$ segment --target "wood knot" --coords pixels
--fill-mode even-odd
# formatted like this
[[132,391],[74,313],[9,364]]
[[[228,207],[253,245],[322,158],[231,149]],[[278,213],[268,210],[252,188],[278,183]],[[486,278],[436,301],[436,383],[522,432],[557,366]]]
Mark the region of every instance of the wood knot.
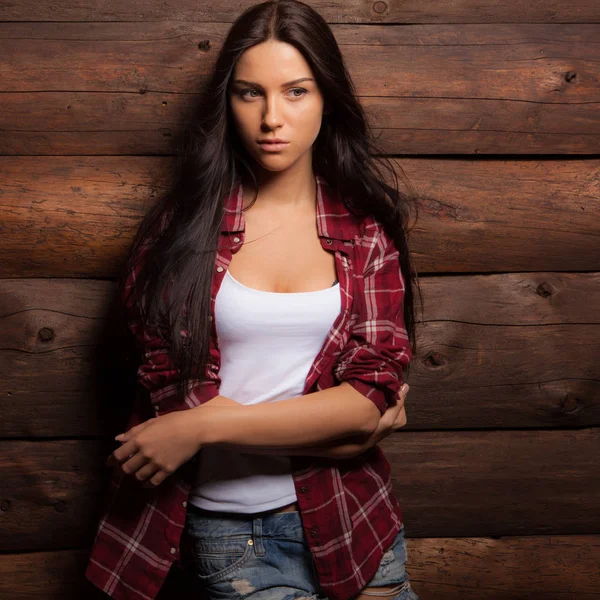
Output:
[[439,367],[445,363],[445,358],[441,353],[433,351],[429,353],[425,356],[424,362],[429,366],[434,367]]
[[12,505],[10,500],[9,499],[5,499],[0,502],[0,510],[3,511],[8,511],[11,509]]
[[198,43],[198,48],[203,52],[208,52],[210,48],[210,41],[208,40],[203,40]]
[[539,284],[536,290],[536,293],[542,297],[548,297],[552,295],[554,290],[553,289],[548,283],[544,282],[540,284]]
[[560,403],[560,409],[565,412],[573,412],[577,410],[580,406],[580,402],[579,402],[578,398],[571,393],[567,393]]
[[569,83],[575,80],[577,76],[576,72],[572,71],[569,71],[565,76],[565,81],[569,82]]
[[387,3],[381,0],[376,1],[373,6],[373,11],[378,14],[382,14],[386,12],[387,12],[388,7]]
[[46,342],[50,341],[55,338],[54,337],[54,333],[52,329],[47,327],[43,327],[45,328],[40,329],[38,333],[38,337],[42,342]]

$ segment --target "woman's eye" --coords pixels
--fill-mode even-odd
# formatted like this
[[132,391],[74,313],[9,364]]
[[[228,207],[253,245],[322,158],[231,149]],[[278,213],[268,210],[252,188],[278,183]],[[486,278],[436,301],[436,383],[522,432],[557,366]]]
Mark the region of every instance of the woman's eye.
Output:
[[[242,97],[246,97],[246,94],[249,92],[257,92],[257,90],[251,89],[240,90],[240,96]],[[254,97],[253,95],[252,97]]]
[[[255,89],[245,89],[238,92],[242,98],[254,98],[258,96],[252,95],[247,95],[250,93],[255,93],[261,95],[259,91]],[[294,88],[289,91],[292,92],[292,98],[299,98],[309,92],[303,88]],[[295,94],[294,92],[299,92],[299,94]]]
[[293,95],[293,97],[298,98],[307,93],[307,90],[306,90],[302,88],[295,88],[289,91],[294,92],[302,92],[302,95]]

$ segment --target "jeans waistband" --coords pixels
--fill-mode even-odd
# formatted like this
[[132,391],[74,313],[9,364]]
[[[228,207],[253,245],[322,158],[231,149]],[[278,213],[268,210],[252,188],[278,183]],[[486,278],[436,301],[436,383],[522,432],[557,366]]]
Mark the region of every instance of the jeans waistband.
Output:
[[[255,513],[251,514],[216,512],[202,509],[190,503],[187,510],[186,527],[194,537],[217,538],[237,536],[252,536],[256,542],[262,546],[259,537],[272,537],[302,540],[305,538],[300,511]],[[256,551],[261,550],[257,546]]]

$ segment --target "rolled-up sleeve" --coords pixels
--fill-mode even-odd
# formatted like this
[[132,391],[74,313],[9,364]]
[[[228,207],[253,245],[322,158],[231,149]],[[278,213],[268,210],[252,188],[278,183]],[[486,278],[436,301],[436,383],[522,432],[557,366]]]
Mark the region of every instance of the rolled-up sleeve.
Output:
[[180,372],[173,358],[171,347],[158,327],[146,323],[142,320],[134,290],[135,281],[148,250],[147,243],[138,251],[135,267],[127,274],[120,299],[125,310],[128,328],[135,338],[141,357],[141,361],[137,370],[137,382],[148,391],[156,415],[197,407],[219,394],[219,379],[217,371],[209,368],[209,377],[205,380],[192,380],[188,382],[188,392],[184,402],[177,402],[176,397],[176,384],[180,377]]
[[364,293],[354,297],[353,310],[356,314],[349,338],[334,369],[335,376],[341,382],[345,381],[366,397],[373,401],[382,415],[393,402],[404,382],[405,371],[412,357],[410,346],[404,319],[404,302],[405,282],[400,268],[399,253],[390,237],[382,231],[377,235],[372,253],[363,273]]

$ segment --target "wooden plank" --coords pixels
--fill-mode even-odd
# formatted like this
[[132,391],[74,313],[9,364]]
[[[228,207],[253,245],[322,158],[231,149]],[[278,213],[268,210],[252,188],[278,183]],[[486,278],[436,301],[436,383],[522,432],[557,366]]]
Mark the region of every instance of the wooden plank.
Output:
[[0,280],[0,325],[3,331],[3,346],[0,350],[0,370],[4,375],[0,380],[0,437],[59,437],[109,434],[126,423],[137,390],[135,383],[138,358],[135,353],[133,336],[123,329],[124,308],[116,301],[116,286],[113,282],[88,280],[26,279],[20,280]]
[[449,600],[575,600],[584,597],[596,600],[600,595],[600,536],[595,535],[551,536],[510,536],[494,539],[478,537],[468,538],[442,538],[410,539],[407,532],[408,561],[407,571],[414,588],[423,599],[443,598]]
[[[478,272],[599,270],[598,225],[600,218],[600,159],[556,160],[484,160],[407,158],[395,161],[399,176],[402,169],[416,190],[417,221],[411,216],[410,245],[416,269],[420,272]],[[0,229],[1,277],[116,277],[119,272],[138,224],[159,193],[164,191],[170,179],[173,157],[70,157],[0,157]]]
[[[479,0],[447,0],[430,7],[419,0],[356,2],[331,3],[320,0],[312,0],[308,3],[327,20],[339,23],[493,23],[532,22],[582,23],[598,21],[598,6],[596,0],[548,0],[532,3],[517,2],[481,4]],[[7,3],[1,7],[0,16],[3,21],[115,21],[159,20],[231,22],[245,9],[255,3],[248,1],[234,3],[227,0],[216,0],[209,5],[178,0],[157,3],[149,0],[135,2],[135,6],[115,0],[108,0],[99,4],[88,4],[81,6],[74,3],[41,5],[33,0],[24,0],[18,3]]]
[[402,507],[407,529],[416,537],[502,536],[508,535],[561,534],[600,534],[600,463],[597,459],[600,437],[600,428],[567,430],[502,430],[492,431],[412,432],[401,430],[385,439],[381,446],[391,465],[395,493]]
[[[418,351],[412,362],[408,378],[411,389],[406,404],[409,430],[462,428],[561,427],[600,425],[600,368],[597,361],[600,326],[597,307],[600,303],[600,273],[518,273],[484,276],[427,277],[420,280],[425,307],[424,321],[418,328]],[[0,357],[0,412],[0,437],[59,437],[109,434],[126,420],[134,397],[138,360],[129,334],[118,323],[123,314],[120,304],[110,305],[115,292],[114,282],[65,279],[8,279],[0,281],[0,327],[4,334]]]
[[[361,100],[381,150],[389,154],[472,154],[476,155],[499,154],[567,154],[571,155],[597,153],[600,144],[600,121],[597,116],[598,103],[565,104],[516,102],[510,99],[383,97],[361,96]],[[197,98],[197,94],[150,92],[139,94],[112,92],[11,92],[0,95],[3,107],[0,117],[0,146],[4,155],[166,155],[174,153],[174,142],[179,130],[186,125],[186,115]]]
[[[407,529],[412,537],[440,537],[528,535],[600,534],[600,464],[597,459],[600,428],[574,430],[516,431],[397,432],[380,444],[391,465],[394,491],[401,504]],[[3,524],[0,530],[0,551],[7,552],[72,548],[91,545],[97,516],[106,490],[104,460],[116,445],[108,440],[78,440],[44,441],[0,441],[0,472]]]
[[[592,600],[600,596],[600,575],[597,567],[600,551],[600,535],[534,536],[509,536],[498,539],[482,538],[412,538],[406,533],[408,553],[407,571],[414,588],[422,599],[431,598],[485,600],[579,600],[584,594]],[[0,596],[5,600],[59,600],[85,596],[89,600],[99,600],[108,598],[84,579],[88,551],[83,549],[12,554],[1,554],[0,559]],[[176,585],[178,594],[195,591],[191,584],[173,567],[160,593],[165,600],[175,597],[182,600],[184,595],[169,596],[167,588]],[[193,599],[202,600],[202,595],[192,594]]]
[[103,499],[108,488],[109,470],[104,464],[107,457],[116,446],[111,440],[61,440],[57,441],[0,441],[0,492],[2,515],[2,527],[0,531],[0,550],[9,551],[63,549],[92,545]]
[[[352,70],[358,90],[383,152],[407,154],[509,154],[581,154],[598,152],[600,123],[596,115],[599,98],[597,65],[599,25],[462,25],[405,26],[401,28],[336,25],[332,27]],[[8,59],[3,66],[3,113],[0,117],[2,153],[10,155],[73,154],[172,154],[175,135],[185,124],[202,80],[206,77],[227,30],[226,23],[165,23],[55,24],[0,24],[0,39]],[[189,42],[194,38],[210,42],[211,50],[198,52]],[[156,56],[156,39],[161,39],[166,57]],[[151,52],[153,69],[140,69]],[[65,55],[71,56],[68,70],[60,62]],[[182,57],[178,68],[173,69],[173,56]],[[568,82],[563,79],[569,72],[577,75]],[[14,58],[26,57],[21,65]]]
[[[360,96],[420,98],[468,98],[543,103],[567,103],[600,102],[600,48],[597,42],[600,24],[552,24],[445,25],[404,27],[337,25],[332,28]],[[72,91],[138,93],[198,93],[210,72],[229,26],[223,23],[127,23],[0,23],[0,57],[3,76],[0,92]],[[538,108],[530,112],[529,128],[535,125]],[[472,122],[473,129],[486,127],[483,115],[480,123]]]
[[[89,549],[70,549],[44,552],[32,552],[16,554],[0,554],[0,597],[4,600],[63,600],[67,598],[84,598],[88,600],[106,600],[110,597],[90,583],[84,576],[89,554]],[[155,600],[207,600],[202,594],[198,594],[188,574],[183,572],[174,565]]]

